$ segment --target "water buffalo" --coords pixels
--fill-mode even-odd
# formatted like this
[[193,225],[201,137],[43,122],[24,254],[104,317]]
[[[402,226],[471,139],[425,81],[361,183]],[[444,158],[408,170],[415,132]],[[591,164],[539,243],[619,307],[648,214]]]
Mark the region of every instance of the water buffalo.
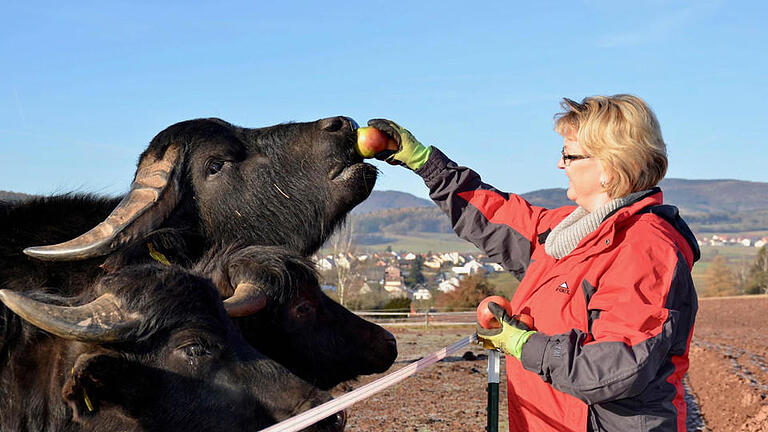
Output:
[[[372,370],[383,372],[394,362],[397,354],[393,336],[391,344],[380,344],[382,328],[360,318],[325,295],[321,290],[313,263],[304,257],[292,254],[280,247],[256,246],[241,247],[232,245],[201,261],[196,270],[211,277],[226,301],[230,315],[248,315],[234,319],[247,339],[256,349],[287,367],[295,374],[322,389],[327,389],[358,374],[362,363]],[[246,307],[261,303],[265,305],[259,313],[250,314],[250,309],[241,314],[234,310],[241,307],[235,295],[230,297],[243,280],[258,287],[257,293],[269,299],[265,301],[245,300]]]
[[[163,260],[190,268],[224,244],[278,245],[291,252],[306,256],[317,250],[351,209],[368,196],[374,185],[377,171],[372,165],[364,163],[354,150],[356,123],[346,117],[334,117],[307,123],[292,123],[257,129],[238,127],[218,119],[198,119],[172,125],[157,135],[140,157],[135,177],[128,194],[118,200],[85,195],[68,195],[40,198],[14,204],[0,202],[0,288],[22,288],[31,284],[61,287],[64,293],[76,294],[78,287],[86,286],[106,272],[128,265]],[[319,359],[313,352],[297,350],[297,363],[312,364],[314,369],[295,370],[308,380],[329,386],[357,375],[380,372],[392,364],[396,355],[395,339],[382,328],[353,324],[342,334],[366,334],[346,341],[347,350],[329,351]],[[274,297],[234,292],[242,311],[255,311],[265,307],[265,303],[243,304],[248,301],[264,301]],[[349,352],[367,353],[356,357],[349,367],[334,375],[327,372],[344,363]],[[259,334],[245,336],[257,346]],[[327,299],[320,295],[316,303],[327,305]]]
[[[22,293],[4,288],[0,293],[0,320],[0,351],[3,355],[0,372],[0,431],[190,431],[194,430],[247,431],[258,430],[330,399],[328,395],[294,376],[283,367],[259,353],[246,343],[227,315],[216,289],[209,280],[179,267],[146,264],[126,267],[102,277],[76,297],[65,297],[49,291],[32,290]],[[344,425],[342,414],[326,418],[308,431],[341,431]]]
[[86,233],[60,244],[27,248],[24,253],[42,260],[67,261],[105,255],[128,244],[158,240],[153,246],[159,251],[182,262],[199,258],[213,242],[230,243],[235,241],[261,245],[282,245],[303,255],[309,255],[319,248],[349,211],[369,195],[375,183],[377,168],[364,162],[354,149],[357,125],[348,117],[333,117],[310,123],[292,123],[257,129],[240,128],[218,119],[200,119],[177,123],[160,132],[141,155],[131,190],[109,216]]

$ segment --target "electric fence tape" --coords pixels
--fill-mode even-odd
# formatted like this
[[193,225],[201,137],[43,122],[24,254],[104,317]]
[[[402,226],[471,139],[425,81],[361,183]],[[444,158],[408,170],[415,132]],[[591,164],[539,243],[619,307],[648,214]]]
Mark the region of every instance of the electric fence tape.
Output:
[[444,348],[426,356],[417,361],[357,389],[342,395],[332,400],[262,430],[259,432],[296,432],[338,412],[360,401],[397,383],[423,369],[443,359],[448,355],[467,346],[475,340],[475,334],[462,339]]

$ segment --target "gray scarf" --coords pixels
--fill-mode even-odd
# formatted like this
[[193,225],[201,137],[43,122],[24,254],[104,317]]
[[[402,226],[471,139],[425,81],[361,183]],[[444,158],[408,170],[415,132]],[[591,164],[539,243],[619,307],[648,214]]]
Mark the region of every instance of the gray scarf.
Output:
[[603,220],[605,216],[619,208],[627,205],[633,202],[641,196],[649,192],[646,190],[633,193],[623,197],[614,199],[606,203],[602,206],[596,209],[591,213],[580,206],[553,228],[547,237],[545,243],[545,250],[547,254],[557,259],[561,259],[573,251],[581,240],[589,234],[596,230]]

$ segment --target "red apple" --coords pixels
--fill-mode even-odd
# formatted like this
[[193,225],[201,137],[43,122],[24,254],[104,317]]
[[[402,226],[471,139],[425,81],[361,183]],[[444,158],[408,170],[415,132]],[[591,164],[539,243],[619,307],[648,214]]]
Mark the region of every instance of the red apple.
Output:
[[493,302],[498,304],[506,310],[508,314],[512,315],[509,303],[506,299],[500,296],[489,296],[482,300],[477,309],[477,321],[481,327],[488,329],[501,327],[501,325],[488,308],[488,303]]
[[361,127],[357,129],[357,135],[356,150],[358,154],[365,158],[371,158],[382,151],[389,149],[390,150],[397,150],[398,146],[396,142],[388,137],[384,132],[372,127]]

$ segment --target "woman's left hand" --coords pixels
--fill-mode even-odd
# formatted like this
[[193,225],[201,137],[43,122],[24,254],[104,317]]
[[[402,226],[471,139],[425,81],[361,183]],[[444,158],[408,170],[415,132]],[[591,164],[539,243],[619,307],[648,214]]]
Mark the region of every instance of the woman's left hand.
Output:
[[477,324],[476,331],[478,341],[481,342],[486,349],[497,349],[520,360],[523,345],[527,342],[531,335],[537,332],[531,330],[527,325],[507,313],[503,307],[494,302],[490,302],[487,307],[501,324],[501,328],[487,329]]

